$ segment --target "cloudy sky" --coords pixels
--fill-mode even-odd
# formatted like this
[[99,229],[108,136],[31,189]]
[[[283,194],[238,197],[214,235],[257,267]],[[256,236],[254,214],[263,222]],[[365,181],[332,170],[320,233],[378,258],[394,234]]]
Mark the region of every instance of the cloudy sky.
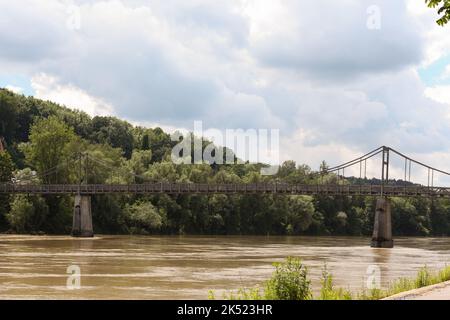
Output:
[[450,171],[450,26],[440,27],[435,24],[437,12],[426,7],[423,0],[314,0],[178,0],[48,1],[28,0],[14,1],[0,0],[0,87],[60,103],[83,110],[92,115],[114,115],[143,125],[192,130],[194,120],[202,120],[204,127],[221,129],[280,128],[281,158],[311,165],[315,170],[323,158],[333,165],[382,145],[389,145],[428,163]]

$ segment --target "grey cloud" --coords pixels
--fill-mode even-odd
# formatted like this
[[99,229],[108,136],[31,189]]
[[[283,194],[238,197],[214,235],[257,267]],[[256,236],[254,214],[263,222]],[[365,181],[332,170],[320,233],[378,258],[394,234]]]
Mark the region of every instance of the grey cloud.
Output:
[[214,33],[226,38],[235,46],[242,47],[246,45],[248,41],[249,29],[248,21],[234,7],[234,2],[226,0],[210,1],[198,1],[191,3],[180,0],[162,1],[159,5],[154,5],[153,8],[167,19],[177,24],[182,28],[190,29],[190,32],[195,31],[195,35],[200,37],[209,33]]
[[64,12],[65,6],[55,2],[47,2],[41,3],[34,1],[23,0],[20,4],[10,2],[1,4],[0,17],[0,59],[10,61],[35,63],[45,59],[60,57],[64,54],[63,49],[66,44],[65,37],[66,28]]
[[[289,1],[291,23],[287,26],[296,25],[293,29],[283,29],[278,33],[263,38],[255,44],[252,50],[262,63],[268,66],[289,69],[304,73],[310,77],[327,81],[346,80],[359,74],[398,70],[409,65],[418,63],[422,55],[422,48],[420,36],[412,18],[407,15],[405,3],[398,1],[381,0],[375,1],[347,1],[345,4],[330,0],[319,0],[315,1]],[[379,6],[381,14],[381,28],[377,30],[368,30],[367,25],[368,14],[366,9],[373,5]]]

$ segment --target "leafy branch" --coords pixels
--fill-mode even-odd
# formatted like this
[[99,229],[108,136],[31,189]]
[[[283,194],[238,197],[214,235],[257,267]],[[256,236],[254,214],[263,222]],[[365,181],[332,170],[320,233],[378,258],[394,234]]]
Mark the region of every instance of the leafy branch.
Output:
[[436,21],[438,25],[443,26],[447,24],[450,20],[450,0],[425,0],[425,2],[428,6],[430,8],[438,8],[438,13],[439,15],[444,14]]

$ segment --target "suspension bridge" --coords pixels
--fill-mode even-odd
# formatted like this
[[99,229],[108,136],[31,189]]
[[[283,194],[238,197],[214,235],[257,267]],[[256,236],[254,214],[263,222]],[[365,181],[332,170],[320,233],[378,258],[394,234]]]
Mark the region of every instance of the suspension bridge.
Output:
[[[218,184],[155,182],[145,176],[137,175],[130,171],[123,170],[112,163],[96,157],[88,152],[80,152],[49,169],[10,181],[0,183],[0,194],[57,195],[69,194],[75,196],[72,236],[93,237],[91,196],[109,194],[168,194],[173,195],[190,194],[267,194],[305,195],[320,196],[372,196],[377,198],[372,247],[393,247],[389,197],[421,197],[434,198],[443,197],[450,198],[450,187],[435,186],[436,175],[450,176],[448,172],[435,168],[413,159],[389,147],[383,146],[348,162],[329,168],[322,168],[317,174],[314,184],[288,184],[274,179],[270,182],[246,184]],[[397,166],[400,161],[403,170],[401,179],[394,180],[389,177],[392,156],[396,156]],[[411,179],[413,165],[415,170],[425,171],[427,183],[414,183]],[[375,164],[379,179],[368,179],[368,166]],[[101,182],[90,172],[97,172],[99,167],[108,173],[102,177]],[[353,173],[346,177],[345,171]],[[382,161],[376,162],[377,156]]]

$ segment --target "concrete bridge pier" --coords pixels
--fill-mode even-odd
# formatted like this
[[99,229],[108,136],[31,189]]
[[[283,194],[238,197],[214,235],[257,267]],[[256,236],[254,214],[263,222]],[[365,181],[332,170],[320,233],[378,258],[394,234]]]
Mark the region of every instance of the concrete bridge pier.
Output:
[[76,195],[75,198],[73,219],[72,236],[75,237],[94,237],[92,219],[91,200],[91,196],[80,195]]
[[385,197],[377,198],[373,233],[371,247],[382,248],[393,248],[392,230],[391,213],[391,204],[389,199]]

